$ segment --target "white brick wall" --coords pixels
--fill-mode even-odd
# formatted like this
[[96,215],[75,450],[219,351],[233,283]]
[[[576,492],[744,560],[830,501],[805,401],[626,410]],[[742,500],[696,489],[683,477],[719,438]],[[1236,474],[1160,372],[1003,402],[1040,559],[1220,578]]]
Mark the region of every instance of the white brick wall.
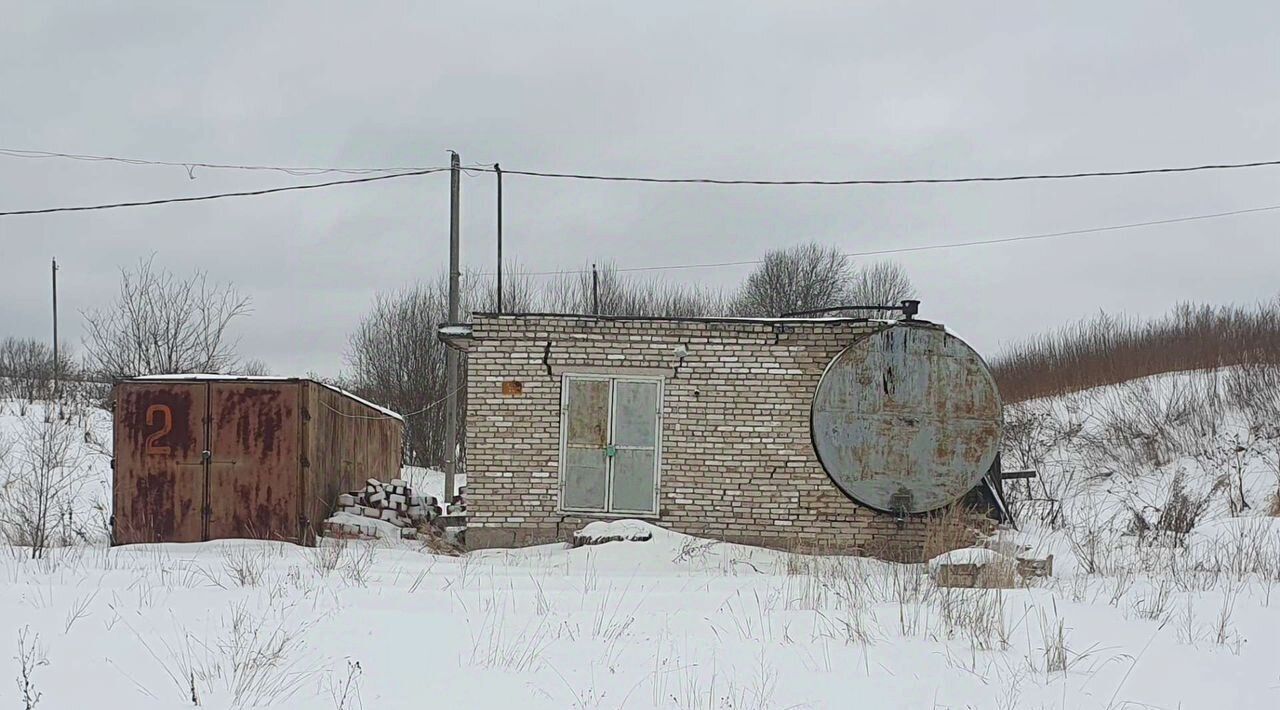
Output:
[[[476,316],[468,357],[467,471],[469,516],[468,543],[472,548],[531,544],[567,539],[587,518],[557,513],[561,372],[582,368],[662,368],[669,372],[664,381],[661,485],[658,524],[677,531],[752,544],[878,553],[892,548],[918,546],[923,536],[923,523],[913,519],[901,530],[893,519],[852,503],[830,480],[811,450],[809,404],[824,367],[842,348],[874,325],[846,321],[774,323],[743,321],[612,320],[570,316]],[[522,396],[503,396],[501,384],[510,379],[523,383]],[[676,357],[677,344],[688,350],[685,358]]]

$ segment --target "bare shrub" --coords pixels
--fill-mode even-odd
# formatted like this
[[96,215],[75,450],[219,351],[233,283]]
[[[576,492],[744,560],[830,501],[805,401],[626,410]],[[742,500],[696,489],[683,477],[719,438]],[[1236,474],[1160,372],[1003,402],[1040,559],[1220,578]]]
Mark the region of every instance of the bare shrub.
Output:
[[1215,644],[1230,647],[1238,654],[1241,642],[1239,635],[1232,622],[1237,598],[1240,587],[1229,585],[1224,591],[1222,604],[1216,616],[1211,630],[1212,640]]
[[0,341],[0,399],[12,398],[32,401],[53,399],[55,395],[55,382],[60,378],[76,377],[78,373],[66,344],[60,346],[57,363],[55,363],[52,348],[48,343],[35,340],[7,337]]
[[307,549],[308,561],[313,571],[319,576],[324,577],[338,569],[344,558],[349,545],[348,537],[325,537],[317,540],[317,544]]
[[1042,643],[1042,656],[1043,666],[1046,673],[1064,673],[1068,670],[1071,660],[1070,650],[1067,646],[1067,635],[1064,620],[1057,613],[1055,604],[1053,623],[1040,609],[1040,627]]
[[231,708],[273,706],[286,702],[317,675],[318,671],[306,665],[305,646],[302,639],[310,625],[292,623],[281,611],[269,609],[255,614],[246,602],[232,603],[228,613],[223,617],[216,637],[208,639],[198,637],[185,628],[178,627],[178,639],[157,638],[155,647],[135,630],[134,635],[173,683],[183,700],[200,707],[207,698],[222,697]]
[[351,586],[366,587],[370,580],[370,574],[376,559],[378,543],[375,539],[358,544],[350,545],[346,550],[346,559],[339,568],[339,572],[342,579]]
[[1175,624],[1175,629],[1179,642],[1188,645],[1195,645],[1201,635],[1201,627],[1196,621],[1193,604],[1193,597],[1188,595],[1184,604],[1174,620]]
[[1045,674],[1058,673],[1064,675],[1076,670],[1094,672],[1101,666],[1116,660],[1126,660],[1132,658],[1125,654],[1119,654],[1106,658],[1099,657],[1103,649],[1097,643],[1078,651],[1069,644],[1070,634],[1063,617],[1060,615],[1055,601],[1052,605],[1052,618],[1041,607],[1038,612],[1041,643],[1041,668]]
[[250,313],[250,299],[240,295],[231,284],[211,284],[204,272],[198,271],[184,279],[153,265],[154,258],[139,261],[135,270],[121,269],[120,291],[114,302],[105,307],[84,312],[86,357],[91,369],[105,377],[116,379],[156,373],[222,373],[237,367],[236,342],[229,337],[228,328],[234,320]]
[[1250,447],[1258,459],[1276,478],[1276,488],[1267,502],[1266,511],[1270,516],[1280,516],[1280,363],[1266,360],[1266,353],[1251,358],[1241,366],[1233,369],[1227,374],[1225,390],[1228,401],[1243,413],[1247,422]]
[[1174,583],[1168,576],[1160,576],[1153,580],[1140,598],[1134,601],[1133,609],[1136,615],[1140,618],[1161,622],[1167,621],[1170,613],[1170,606],[1174,589]]
[[1198,495],[1188,491],[1185,484],[1185,476],[1180,472],[1175,476],[1170,485],[1167,499],[1154,524],[1156,530],[1169,533],[1177,544],[1182,544],[1187,536],[1193,529],[1211,502],[1213,491]]
[[551,625],[546,616],[527,623],[519,629],[508,629],[505,611],[491,607],[487,610],[483,619],[472,632],[473,645],[470,655],[470,664],[474,667],[506,670],[512,672],[522,672],[535,669],[543,663],[542,654],[551,642]]
[[42,697],[42,693],[36,689],[34,676],[37,668],[48,665],[48,659],[39,643],[39,634],[32,635],[29,627],[24,626],[18,633],[18,653],[16,657],[19,667],[19,673],[17,679],[17,686],[23,710],[34,710]]
[[1117,536],[1111,521],[1104,518],[1100,511],[1093,509],[1087,517],[1063,526],[1063,532],[1073,553],[1087,574],[1101,574],[1112,568],[1112,562],[1116,551],[1114,545]]
[[260,547],[241,544],[229,544],[223,548],[222,554],[225,573],[240,587],[255,587],[260,585],[263,580],[267,564],[266,551]]
[[1008,647],[1010,635],[1006,617],[1004,596],[998,584],[991,589],[942,589],[936,598],[944,633],[947,638],[964,638],[977,650],[1001,650]]
[[76,443],[83,435],[79,428],[48,411],[43,417],[23,417],[15,452],[10,453],[0,488],[0,534],[12,545],[29,547],[33,557],[41,557],[52,544],[72,542],[76,522],[73,518],[73,504],[84,484],[83,464]]
[[360,680],[363,673],[361,665],[358,661],[347,660],[347,671],[345,677],[339,680],[331,679],[329,683],[329,692],[334,704],[335,710],[355,710],[363,707],[360,689]]

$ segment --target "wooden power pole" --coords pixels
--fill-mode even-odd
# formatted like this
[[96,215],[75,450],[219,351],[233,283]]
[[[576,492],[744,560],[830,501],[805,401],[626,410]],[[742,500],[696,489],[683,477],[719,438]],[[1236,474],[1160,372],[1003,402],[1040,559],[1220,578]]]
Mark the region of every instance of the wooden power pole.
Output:
[[53,341],[52,345],[53,361],[52,365],[53,395],[56,401],[60,387],[60,375],[58,325],[57,290],[57,277],[58,265],[54,257],[51,264],[52,286],[52,309]]
[[[457,472],[457,450],[459,368],[460,362],[459,353],[450,346],[446,351],[446,393],[445,466],[443,505],[451,504],[455,491],[455,476]],[[448,321],[450,325],[458,323],[460,319],[460,180],[461,172],[459,155],[451,150],[450,228],[450,255],[448,309]]]
[[497,222],[496,226],[497,246],[496,293],[496,309],[499,314],[504,313],[503,294],[503,229],[502,174],[499,164],[495,163],[493,167],[496,176],[497,196]]

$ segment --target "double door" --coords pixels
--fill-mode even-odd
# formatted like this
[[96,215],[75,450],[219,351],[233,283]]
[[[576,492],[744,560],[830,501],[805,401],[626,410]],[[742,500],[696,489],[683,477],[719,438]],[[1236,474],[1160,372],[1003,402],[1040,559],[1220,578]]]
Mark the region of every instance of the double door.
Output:
[[297,383],[281,382],[134,380],[118,385],[115,416],[113,540],[117,543],[150,542],[190,542],[228,538],[296,539],[299,534],[301,474]]
[[567,512],[656,515],[658,511],[658,484],[660,461],[660,423],[662,383],[660,379],[595,375],[566,375],[563,381],[561,433],[562,437],[560,489],[561,508]]

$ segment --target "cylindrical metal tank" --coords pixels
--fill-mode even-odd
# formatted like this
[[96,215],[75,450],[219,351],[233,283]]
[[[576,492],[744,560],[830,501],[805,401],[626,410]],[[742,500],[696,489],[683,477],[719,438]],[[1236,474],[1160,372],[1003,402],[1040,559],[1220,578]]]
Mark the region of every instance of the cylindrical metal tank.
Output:
[[997,455],[1002,434],[1001,401],[993,376],[983,359],[963,341],[935,323],[903,320],[859,338],[832,359],[821,378],[812,401],[811,430],[816,455],[835,484],[852,499],[875,510],[901,515],[927,512],[947,505],[968,493],[988,471]]

